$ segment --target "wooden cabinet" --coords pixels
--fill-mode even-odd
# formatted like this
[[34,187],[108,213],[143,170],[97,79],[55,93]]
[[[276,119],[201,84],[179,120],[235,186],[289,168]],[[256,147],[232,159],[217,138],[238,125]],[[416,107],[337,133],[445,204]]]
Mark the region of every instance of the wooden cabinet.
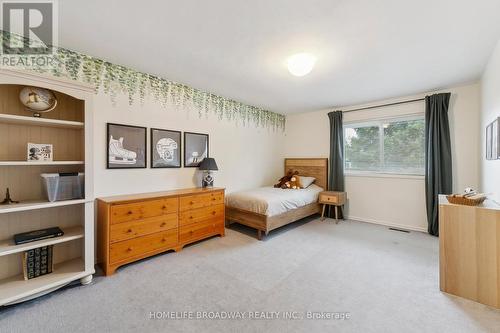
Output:
[[500,206],[490,200],[477,207],[449,204],[445,196],[440,196],[439,216],[440,268],[440,290],[458,296],[473,300],[493,307],[500,308]]
[[98,199],[98,259],[106,275],[111,275],[120,266],[162,252],[172,250],[179,251],[187,244],[217,235],[225,236],[224,223],[225,218],[224,195],[224,189],[218,188],[204,189],[196,188],[136,195],[118,196]]

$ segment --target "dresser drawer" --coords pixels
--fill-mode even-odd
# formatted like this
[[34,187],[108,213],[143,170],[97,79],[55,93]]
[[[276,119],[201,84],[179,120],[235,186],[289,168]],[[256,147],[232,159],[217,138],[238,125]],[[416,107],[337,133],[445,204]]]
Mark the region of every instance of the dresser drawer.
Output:
[[179,243],[187,243],[196,241],[220,233],[224,233],[224,220],[217,220],[209,220],[185,226],[181,226],[179,230]]
[[184,211],[179,214],[179,225],[187,225],[202,222],[211,219],[223,220],[224,216],[224,205],[222,204],[190,210]]
[[168,231],[149,235],[111,244],[109,250],[110,263],[114,263],[132,257],[144,254],[148,252],[164,248],[168,248],[176,246],[178,241],[178,229],[173,229]]
[[177,212],[178,206],[178,198],[170,198],[168,199],[162,199],[145,201],[137,203],[123,204],[113,205],[111,208],[111,224],[120,223],[142,219],[150,217],[159,216]]
[[113,224],[110,227],[110,232],[109,241],[112,243],[125,240],[158,232],[169,230],[178,227],[178,220],[176,212],[171,214],[163,215],[145,219]]
[[181,197],[179,207],[180,205],[180,211],[182,211],[199,208],[222,204],[224,203],[224,191],[219,191],[217,192],[202,194]]

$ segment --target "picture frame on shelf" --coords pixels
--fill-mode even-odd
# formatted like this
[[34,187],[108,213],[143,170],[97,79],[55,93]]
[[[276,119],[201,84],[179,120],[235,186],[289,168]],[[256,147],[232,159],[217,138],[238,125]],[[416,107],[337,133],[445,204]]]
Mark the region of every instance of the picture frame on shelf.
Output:
[[138,126],[111,123],[107,123],[107,169],[124,169],[147,168],[147,128]]
[[184,132],[184,167],[198,167],[201,162],[204,158],[209,157],[209,136],[208,134],[189,132]]
[[43,144],[31,143],[27,143],[27,162],[53,161],[53,145],[51,144]]
[[151,128],[150,143],[151,154],[150,155],[151,160],[150,165],[151,168],[181,168],[182,144],[182,132],[180,131]]

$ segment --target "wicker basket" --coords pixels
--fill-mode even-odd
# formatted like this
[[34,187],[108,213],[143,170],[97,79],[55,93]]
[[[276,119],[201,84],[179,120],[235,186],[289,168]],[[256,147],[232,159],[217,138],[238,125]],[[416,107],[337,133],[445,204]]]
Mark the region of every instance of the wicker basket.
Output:
[[486,197],[486,195],[485,195],[480,194],[469,197],[465,197],[462,195],[450,195],[446,196],[447,199],[449,203],[454,204],[462,205],[475,206],[479,205],[485,201]]

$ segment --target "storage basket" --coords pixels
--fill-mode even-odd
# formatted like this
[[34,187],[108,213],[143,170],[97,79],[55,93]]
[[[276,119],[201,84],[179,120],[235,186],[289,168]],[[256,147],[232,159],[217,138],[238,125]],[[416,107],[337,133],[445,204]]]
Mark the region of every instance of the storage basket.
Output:
[[47,198],[51,202],[66,200],[79,199],[84,199],[84,173],[44,173],[46,174],[41,174],[43,185]]
[[485,201],[486,197],[486,195],[485,195],[480,194],[468,197],[464,197],[464,195],[447,195],[446,197],[449,203],[454,204],[473,206],[475,206],[479,205]]

